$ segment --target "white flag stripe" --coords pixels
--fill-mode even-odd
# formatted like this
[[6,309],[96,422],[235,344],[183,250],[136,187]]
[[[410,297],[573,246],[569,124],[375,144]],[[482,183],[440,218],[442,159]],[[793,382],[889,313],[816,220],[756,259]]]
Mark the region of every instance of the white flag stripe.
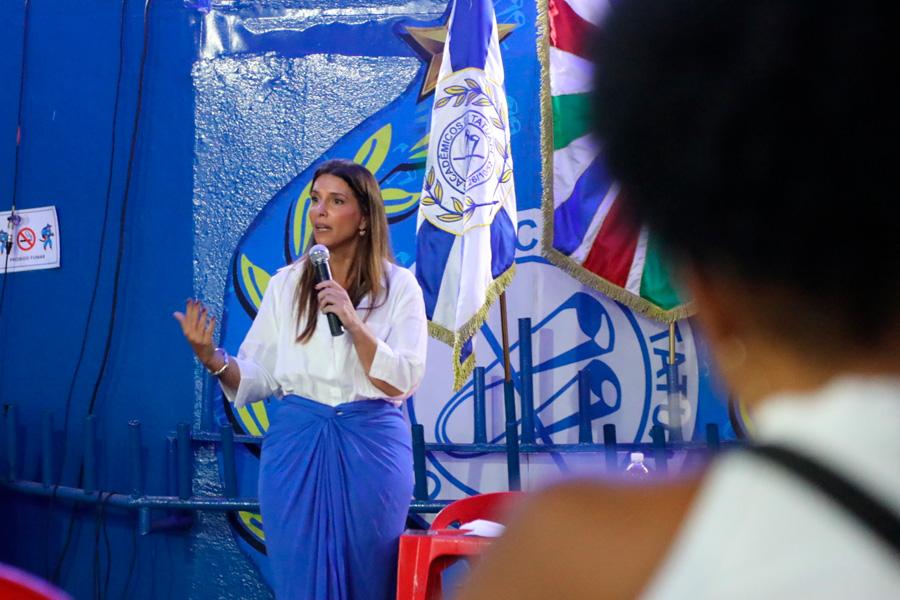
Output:
[[583,19],[595,25],[599,25],[602,21],[609,9],[609,4],[608,0],[557,0],[564,1]]
[[466,266],[465,276],[460,278],[458,309],[455,325],[457,329],[465,325],[481,308],[485,301],[488,289],[492,281],[490,260],[484,258],[492,256],[490,234],[486,235],[465,236],[461,243],[462,251],[462,264]]
[[550,69],[553,76],[551,80],[551,95],[554,96],[585,93],[590,92],[593,88],[593,67],[592,63],[578,56],[552,46],[549,50]]
[[639,237],[636,245],[635,254],[629,273],[626,284],[626,290],[636,295],[640,295],[640,290],[646,256],[648,241],[648,230],[646,226],[643,226],[640,231]]
[[610,209],[617,199],[619,192],[619,187],[617,183],[610,186],[610,187],[593,218],[589,227],[586,235],[579,247],[572,253],[571,258],[579,263],[583,263],[587,257]]
[[457,299],[459,295],[459,286],[461,277],[460,268],[461,263],[460,256],[462,252],[462,236],[456,236],[453,243],[442,278],[436,306],[432,317],[432,321],[441,325],[455,323],[458,310]]
[[502,57],[499,51],[499,40],[496,20],[493,21],[491,32],[491,38],[484,71],[491,76],[498,85],[502,87],[505,83],[505,72],[502,61]]
[[560,204],[570,197],[578,180],[598,155],[600,150],[598,145],[592,135],[586,135],[572,141],[569,145],[554,152],[553,160],[554,170],[553,186],[554,208],[558,208]]

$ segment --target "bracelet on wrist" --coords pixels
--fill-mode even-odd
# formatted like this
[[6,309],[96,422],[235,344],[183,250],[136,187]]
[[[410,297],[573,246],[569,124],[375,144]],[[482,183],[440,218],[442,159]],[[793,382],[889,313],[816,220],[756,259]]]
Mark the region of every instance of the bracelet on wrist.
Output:
[[223,365],[219,369],[215,370],[209,369],[210,375],[214,377],[219,377],[225,372],[228,367],[230,363],[229,356],[227,352],[224,348],[219,347],[213,352],[216,353],[221,351],[224,361]]

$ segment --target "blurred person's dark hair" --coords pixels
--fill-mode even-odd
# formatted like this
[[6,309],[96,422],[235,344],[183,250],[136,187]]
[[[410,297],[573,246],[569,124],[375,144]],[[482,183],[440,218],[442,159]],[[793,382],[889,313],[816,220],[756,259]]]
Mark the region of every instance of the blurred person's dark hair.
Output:
[[[894,201],[900,170],[895,165],[900,99],[895,83],[900,45],[896,3],[819,0],[610,0],[612,7],[595,43],[596,85],[593,113],[602,151],[635,217],[649,223],[667,244],[698,307],[697,319],[729,390],[758,412],[758,439],[826,462],[812,476],[847,468],[853,482],[864,474],[894,507],[899,480],[869,457],[893,439],[900,366],[900,213]],[[743,454],[724,456],[709,473],[632,488],[590,480],[575,481],[535,493],[478,565],[462,599],[485,600],[499,597],[536,598],[802,597],[837,590],[848,578],[867,598],[895,583],[893,564],[864,551],[847,553],[843,542],[822,548],[822,540],[843,540],[844,522],[809,500],[802,481],[792,481]],[[792,529],[782,515],[811,516]],[[773,559],[777,547],[796,564]],[[869,497],[860,504],[880,506]]]
[[608,165],[627,191],[635,217],[646,220],[694,270],[751,283],[761,300],[759,315],[769,329],[800,345],[826,352],[885,342],[900,329],[900,214],[896,199],[900,185],[897,144],[900,139],[900,98],[897,85],[900,34],[884,23],[898,23],[896,3],[816,0],[628,0],[617,3],[595,48],[596,63],[595,122]]

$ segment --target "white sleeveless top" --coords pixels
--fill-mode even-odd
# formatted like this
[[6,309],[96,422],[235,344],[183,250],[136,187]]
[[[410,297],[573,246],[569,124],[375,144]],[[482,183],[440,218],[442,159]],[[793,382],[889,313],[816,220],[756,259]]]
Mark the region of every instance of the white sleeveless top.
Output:
[[[720,459],[707,477],[690,512],[667,557],[642,597],[649,599],[795,599],[900,598],[900,562],[897,555],[856,518],[796,476],[756,457],[738,454]],[[760,410],[756,419],[757,439],[794,448],[861,487],[900,516],[900,379],[840,378],[813,394],[772,397]]]

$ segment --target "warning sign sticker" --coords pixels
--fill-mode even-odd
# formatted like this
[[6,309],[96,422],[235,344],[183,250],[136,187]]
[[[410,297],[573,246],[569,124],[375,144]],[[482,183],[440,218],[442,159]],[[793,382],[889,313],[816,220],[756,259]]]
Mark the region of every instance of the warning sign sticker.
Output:
[[59,226],[55,205],[37,208],[17,210],[14,216],[10,211],[0,212],[0,275],[20,271],[53,268],[60,267],[60,247]]
[[21,251],[26,252],[30,251],[34,247],[36,240],[36,236],[34,232],[31,228],[25,227],[20,229],[17,236],[17,245]]

